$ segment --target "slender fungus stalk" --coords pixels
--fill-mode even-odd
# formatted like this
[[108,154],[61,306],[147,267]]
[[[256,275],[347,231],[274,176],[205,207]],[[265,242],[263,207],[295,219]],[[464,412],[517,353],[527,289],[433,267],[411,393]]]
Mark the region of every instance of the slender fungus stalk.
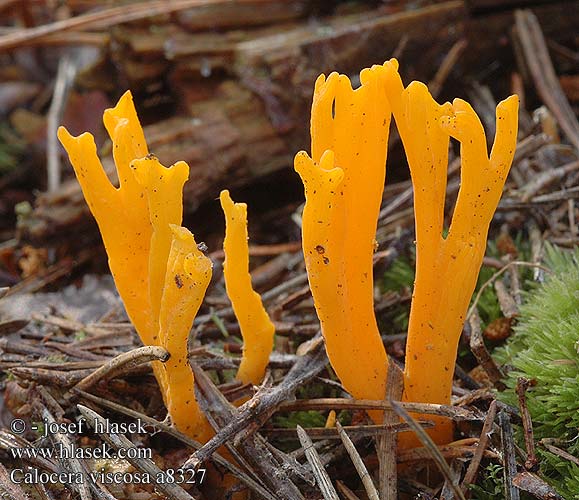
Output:
[[231,200],[228,190],[223,190],[220,195],[221,205],[226,217],[226,230],[224,244],[225,259],[223,264],[225,281],[227,294],[231,301],[234,312],[239,324],[243,340],[243,354],[241,363],[236,377],[244,383],[259,384],[263,378],[273,346],[273,339],[275,327],[263,305],[259,294],[253,290],[249,270],[249,256],[247,222],[247,205],[243,203],[235,203]]
[[382,398],[385,390],[387,367],[387,357],[377,326],[373,305],[373,257],[378,214],[385,180],[386,153],[391,112],[382,86],[380,72],[374,67],[360,73],[361,86],[354,91],[347,77],[333,72],[327,79],[322,75],[316,80],[311,117],[312,158],[302,151],[295,158],[295,168],[302,178],[307,192],[302,224],[302,241],[308,276],[331,364],[346,389],[356,398]]
[[210,259],[199,250],[192,234],[185,228],[171,225],[172,241],[166,267],[162,298],[160,304],[159,331],[161,343],[172,356],[165,364],[168,384],[168,395],[166,404],[173,423],[180,431],[191,437],[204,442],[212,436],[212,430],[197,404],[194,392],[194,378],[188,360],[187,337],[202,301],[211,278],[212,265]]
[[[449,404],[458,342],[485,251],[489,226],[498,203],[514,154],[517,130],[518,97],[513,95],[497,106],[497,130],[490,158],[487,153],[484,129],[474,110],[464,101],[457,99],[451,104],[438,105],[423,84],[414,82],[404,89],[395,65],[391,61],[384,64],[387,93],[409,162],[414,190],[416,237],[416,277],[411,307],[405,365],[405,399],[409,401]],[[449,134],[461,143],[461,185],[448,235],[443,238],[443,225]],[[449,442],[453,438],[451,421],[438,418],[436,427],[428,432],[439,443]],[[401,435],[402,446],[416,443],[407,435]]]

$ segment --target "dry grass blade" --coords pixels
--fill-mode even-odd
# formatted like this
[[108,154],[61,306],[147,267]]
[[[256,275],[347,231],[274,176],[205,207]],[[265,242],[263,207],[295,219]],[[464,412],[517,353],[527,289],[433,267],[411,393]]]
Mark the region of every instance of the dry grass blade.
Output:
[[359,475],[370,500],[379,500],[379,495],[373,483],[370,475],[365,465],[350,438],[344,430],[340,423],[336,420],[336,425],[341,439]]
[[[155,487],[170,498],[177,500],[199,500],[185,491],[182,487],[176,484],[158,482]],[[136,469],[148,474],[152,477],[158,477],[164,473],[151,459],[135,458],[126,458]],[[132,442],[123,435],[112,433],[101,433],[100,435],[106,443],[116,449],[132,449],[136,448]],[[105,429],[107,423],[104,418],[94,411],[82,405],[77,405],[80,412],[87,420],[93,429],[98,423]]]
[[434,461],[437,465],[440,471],[451,487],[452,491],[456,497],[461,500],[466,500],[466,499],[462,491],[452,479],[452,473],[446,461],[439,451],[436,445],[425,431],[399,403],[391,400],[390,403],[392,407],[399,417],[403,419],[412,429],[425,447],[430,453]]
[[311,440],[304,429],[299,425],[297,425],[297,432],[299,440],[304,450],[305,456],[310,464],[320,490],[325,500],[340,500],[329,477]]
[[163,347],[157,346],[145,346],[121,354],[112,359],[102,366],[80,381],[73,389],[78,390],[85,390],[96,384],[100,380],[113,378],[119,374],[130,370],[139,365],[152,361],[160,361],[165,362],[169,358],[169,354]]

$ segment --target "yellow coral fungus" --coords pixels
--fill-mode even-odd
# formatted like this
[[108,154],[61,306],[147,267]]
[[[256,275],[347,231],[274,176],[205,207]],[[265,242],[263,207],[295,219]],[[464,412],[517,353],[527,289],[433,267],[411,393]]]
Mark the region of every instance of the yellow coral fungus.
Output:
[[[482,124],[473,109],[464,101],[457,99],[452,104],[438,105],[423,84],[414,82],[404,89],[393,61],[384,64],[387,95],[404,145],[410,167],[414,191],[414,198],[417,254],[416,277],[411,309],[406,353],[405,376],[405,399],[419,402],[449,404],[458,342],[485,251],[489,226],[498,203],[514,154],[517,133],[518,99],[513,95],[497,106],[497,127],[494,145],[489,159]],[[448,235],[443,238],[443,225],[447,170],[449,135],[461,143],[461,185]],[[451,421],[436,418],[438,426],[429,433],[439,442],[449,442],[452,437]]]
[[316,82],[311,115],[312,160],[303,151],[296,156],[295,166],[306,187],[306,203],[303,216],[303,247],[309,280],[331,363],[346,389],[356,398],[382,399],[384,395],[387,369],[387,356],[377,327],[373,305],[373,254],[375,247],[375,234],[385,178],[386,153],[391,112],[382,87],[380,73],[373,68],[363,70],[360,75],[361,86],[354,91],[347,76],[332,73],[326,80],[322,74]]
[[113,153],[119,179],[119,188],[115,188],[108,179],[98,158],[93,137],[87,133],[74,138],[61,126],[58,135],[69,156],[89,207],[96,219],[105,244],[112,274],[128,314],[144,344],[164,346],[172,356],[166,365],[156,362],[153,366],[166,405],[176,427],[191,437],[207,439],[211,430],[195,402],[193,377],[188,361],[187,341],[189,332],[208,285],[211,274],[211,261],[198,250],[192,235],[180,226],[182,217],[182,188],[190,171],[186,163],[180,162],[168,168],[162,166],[154,156],[149,155],[143,132],[137,117],[130,92],[126,92],[115,108],[104,112],[104,122],[113,142]]
[[224,275],[227,294],[231,301],[234,312],[239,324],[244,343],[242,360],[236,377],[244,383],[257,384],[261,382],[272,350],[275,327],[263,305],[259,294],[253,290],[249,270],[249,256],[247,222],[247,207],[245,203],[235,203],[231,200],[228,190],[223,190],[220,195],[221,205],[226,218],[226,231],[223,245],[225,254],[224,267]]
[[[395,59],[361,72],[361,87],[353,92],[346,77],[333,74],[326,80],[322,75],[316,83],[312,108],[312,160],[303,151],[296,156],[295,167],[305,184],[306,196],[302,227],[303,248],[310,283],[331,363],[344,386],[356,398],[383,399],[386,380],[386,359],[373,314],[372,287],[372,253],[377,216],[384,182],[384,169],[390,112],[394,115],[410,165],[413,185],[416,223],[417,266],[406,354],[405,398],[413,402],[449,403],[458,340],[483,258],[489,225],[498,202],[514,153],[517,125],[517,98],[512,96],[497,107],[497,131],[494,146],[489,159],[483,127],[472,108],[462,100],[440,105],[432,97],[424,84],[414,82],[404,89],[398,71],[398,63]],[[450,136],[461,142],[462,166],[461,186],[448,237],[442,237]],[[449,420],[435,418],[437,426],[431,433],[438,442],[448,442],[453,435]]]

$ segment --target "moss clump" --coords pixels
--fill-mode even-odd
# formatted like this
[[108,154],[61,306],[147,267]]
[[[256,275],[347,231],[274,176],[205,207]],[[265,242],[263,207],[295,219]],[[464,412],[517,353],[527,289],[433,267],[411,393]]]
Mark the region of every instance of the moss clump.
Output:
[[[537,383],[526,395],[533,422],[535,439],[554,438],[562,440],[567,451],[579,458],[579,355],[577,350],[579,339],[579,251],[572,253],[549,246],[547,250],[546,266],[553,272],[547,275],[543,285],[527,293],[525,304],[521,309],[520,319],[514,334],[505,346],[494,351],[496,358],[506,366],[508,373],[506,382],[508,389],[499,397],[514,405],[518,404],[514,389],[519,376],[532,379]],[[579,467],[539,447],[542,475],[566,498],[579,500]]]

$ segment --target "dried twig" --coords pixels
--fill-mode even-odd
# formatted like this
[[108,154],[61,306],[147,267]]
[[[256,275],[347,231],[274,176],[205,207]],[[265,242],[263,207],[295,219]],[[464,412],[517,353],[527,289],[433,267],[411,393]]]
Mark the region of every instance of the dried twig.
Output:
[[379,495],[365,465],[350,438],[338,421],[336,421],[336,426],[340,437],[355,467],[370,500],[379,500]]
[[[86,479],[86,481],[82,481],[77,485],[81,500],[91,500],[92,496],[90,492],[89,483],[93,481],[87,473],[86,475],[86,467],[83,466],[78,458],[71,456],[66,463],[66,464],[72,473],[79,474]],[[51,437],[61,445],[64,449],[70,449],[72,445],[70,438],[64,433],[59,432],[51,434]],[[56,422],[50,411],[46,407],[42,407],[41,413],[43,418],[47,424],[52,425],[56,424]]]
[[[366,425],[361,424],[343,427],[349,434],[356,438],[369,437],[376,437],[381,435],[386,431],[390,431],[396,433],[410,431],[408,424],[398,422],[386,424]],[[336,427],[312,427],[307,429],[311,439],[339,439],[340,437]],[[290,437],[294,435],[294,429],[278,428],[268,428],[260,430],[264,434],[278,437]],[[426,420],[417,422],[425,428],[433,427],[433,422]]]
[[[505,284],[500,280],[495,280],[494,286],[501,311],[506,318],[512,318],[518,316],[519,312],[519,309],[515,300],[507,290]],[[514,271],[516,274],[516,269]]]
[[452,478],[452,483],[446,480],[444,484],[440,496],[440,500],[454,500],[454,496],[452,486],[455,482],[457,485],[460,479],[463,465],[463,460],[455,459],[451,462],[450,466]]
[[549,451],[554,454],[563,458],[570,461],[579,466],[579,458],[578,458],[562,449],[551,444],[555,440],[549,439],[542,439],[539,443],[543,446]]
[[[243,461],[251,465],[255,473],[271,491],[274,491],[280,500],[297,500],[304,498],[297,487],[291,480],[286,470],[282,469],[278,461],[265,444],[265,441],[261,435],[254,433],[239,444],[239,454]],[[228,402],[205,372],[194,363],[190,362],[195,377],[196,391],[198,402],[216,432],[216,436],[223,436],[223,427],[227,427],[230,422],[237,419],[241,413]],[[206,454],[207,444],[202,449],[193,454],[183,465],[183,469],[191,468],[196,469],[199,464],[199,456]],[[241,429],[247,427],[252,420],[250,411],[240,425]],[[230,450],[236,451],[228,438],[224,444],[228,445]],[[208,444],[215,441],[211,439]]]
[[297,432],[299,440],[304,450],[307,459],[311,467],[321,492],[325,500],[340,500],[329,477],[311,440],[305,430],[299,425],[297,425]]
[[16,484],[10,479],[10,475],[7,469],[0,462],[0,498],[10,498],[14,500],[29,500],[30,497],[28,495],[20,486]]
[[[64,20],[14,32],[0,37],[0,51],[10,50],[55,33],[77,30],[93,30],[106,28],[123,23],[174,12],[190,8],[229,3],[225,0],[152,0],[124,6],[114,7],[84,14]],[[238,0],[242,2],[246,0]]]
[[[196,464],[201,463],[208,459],[212,453],[249,425],[251,421],[264,416],[273,414],[281,404],[294,396],[294,391],[301,385],[309,380],[325,367],[327,360],[322,349],[318,348],[313,351],[301,357],[287,374],[281,384],[262,393],[258,392],[252,399],[240,407],[235,415],[231,415],[224,427],[199,450],[188,459],[184,467],[196,467]],[[194,371],[199,369],[195,366]]]
[[485,289],[512,266],[533,267],[531,268],[539,269],[545,272],[550,273],[551,271],[546,267],[541,265],[539,261],[528,262],[522,261],[512,261],[506,264],[489,278],[480,288],[476,295],[470,308],[467,313],[467,318],[470,317],[476,307],[481,296]]
[[345,499],[348,500],[360,500],[360,498],[345,485],[342,481],[338,480],[336,483],[337,488]]
[[550,168],[535,176],[530,182],[525,185],[521,191],[521,199],[523,202],[527,202],[533,198],[539,191],[557,180],[561,179],[570,173],[579,169],[579,161],[574,161],[567,164],[554,168]]
[[145,346],[121,354],[112,359],[76,384],[73,389],[86,390],[101,380],[111,379],[122,373],[126,372],[142,364],[154,361],[167,361],[169,354],[163,347],[157,346]]
[[[179,432],[175,428],[146,415],[113,402],[85,392],[84,391],[75,389],[75,392],[84,399],[100,406],[142,421],[156,429],[158,429],[172,436],[187,445],[195,449],[200,449],[203,445],[197,441]],[[233,464],[226,460],[217,453],[212,454],[212,460],[230,473],[257,493],[267,500],[277,500],[268,491]]]
[[499,390],[503,390],[506,386],[501,381],[503,375],[485,346],[481,331],[480,320],[477,309],[474,309],[468,318],[468,321],[471,329],[470,344],[470,348],[477,360],[488,376],[490,380]]
[[439,94],[446,80],[462,54],[468,45],[467,39],[460,39],[454,44],[444,58],[437,71],[433,79],[429,82],[428,86],[433,97],[438,97]]
[[57,131],[58,127],[61,123],[68,92],[70,85],[74,79],[77,69],[75,61],[71,57],[65,56],[60,60],[56,77],[52,101],[48,112],[47,119],[47,187],[49,192],[53,192],[57,190],[60,185],[61,176],[60,159],[59,149],[57,139]]
[[10,372],[15,376],[24,380],[30,380],[38,383],[44,385],[68,388],[74,385],[86,377],[93,373],[93,370],[85,370],[63,371],[47,369],[20,367],[15,367],[10,369]]
[[[467,446],[463,445],[459,445],[452,443],[448,445],[437,447],[439,454],[447,461],[458,459],[465,461],[470,460],[473,456],[476,450],[475,442]],[[431,451],[427,448],[420,447],[407,450],[399,450],[397,458],[397,463],[423,463],[430,460],[433,460]],[[499,455],[487,449],[483,454],[484,458],[499,460]]]
[[[398,492],[396,459],[397,451],[397,433],[387,429],[378,439],[379,480],[380,498],[385,499],[396,498]],[[387,378],[388,382],[385,397],[386,401],[393,400],[400,400],[403,392],[403,375],[401,370],[392,359],[388,364],[388,369]],[[391,409],[384,411],[383,422],[386,425],[395,423],[398,419],[395,412]]]
[[527,404],[526,397],[526,392],[531,385],[531,381],[529,379],[522,377],[517,378],[516,393],[518,398],[520,414],[521,416],[524,432],[524,438],[527,454],[527,458],[524,465],[527,470],[535,473],[539,467],[539,462],[535,450],[532,420]]
[[[318,399],[308,399],[284,402],[277,409],[277,411],[293,411],[326,410],[333,409],[337,411],[350,409],[365,410],[380,409],[387,410],[391,410],[392,406],[389,402],[380,400],[360,400],[340,398],[320,398]],[[484,421],[484,416],[477,412],[458,406],[453,406],[425,403],[403,402],[396,403],[407,411],[414,413],[429,414],[447,417],[457,421]]]
[[572,144],[579,150],[579,123],[561,87],[551,61],[542,31],[535,15],[530,10],[517,10],[515,15],[517,35],[521,43],[523,52],[539,94],[545,103],[556,118]]
[[536,498],[542,500],[564,500],[564,498],[560,495],[549,485],[542,479],[536,475],[526,471],[514,475],[516,476],[513,479],[513,485],[521,490],[531,494]]
[[492,401],[489,407],[485,421],[483,425],[475,454],[474,454],[465,474],[462,484],[462,490],[466,495],[468,486],[475,482],[480,464],[489,441],[492,430],[497,409],[496,401]]

